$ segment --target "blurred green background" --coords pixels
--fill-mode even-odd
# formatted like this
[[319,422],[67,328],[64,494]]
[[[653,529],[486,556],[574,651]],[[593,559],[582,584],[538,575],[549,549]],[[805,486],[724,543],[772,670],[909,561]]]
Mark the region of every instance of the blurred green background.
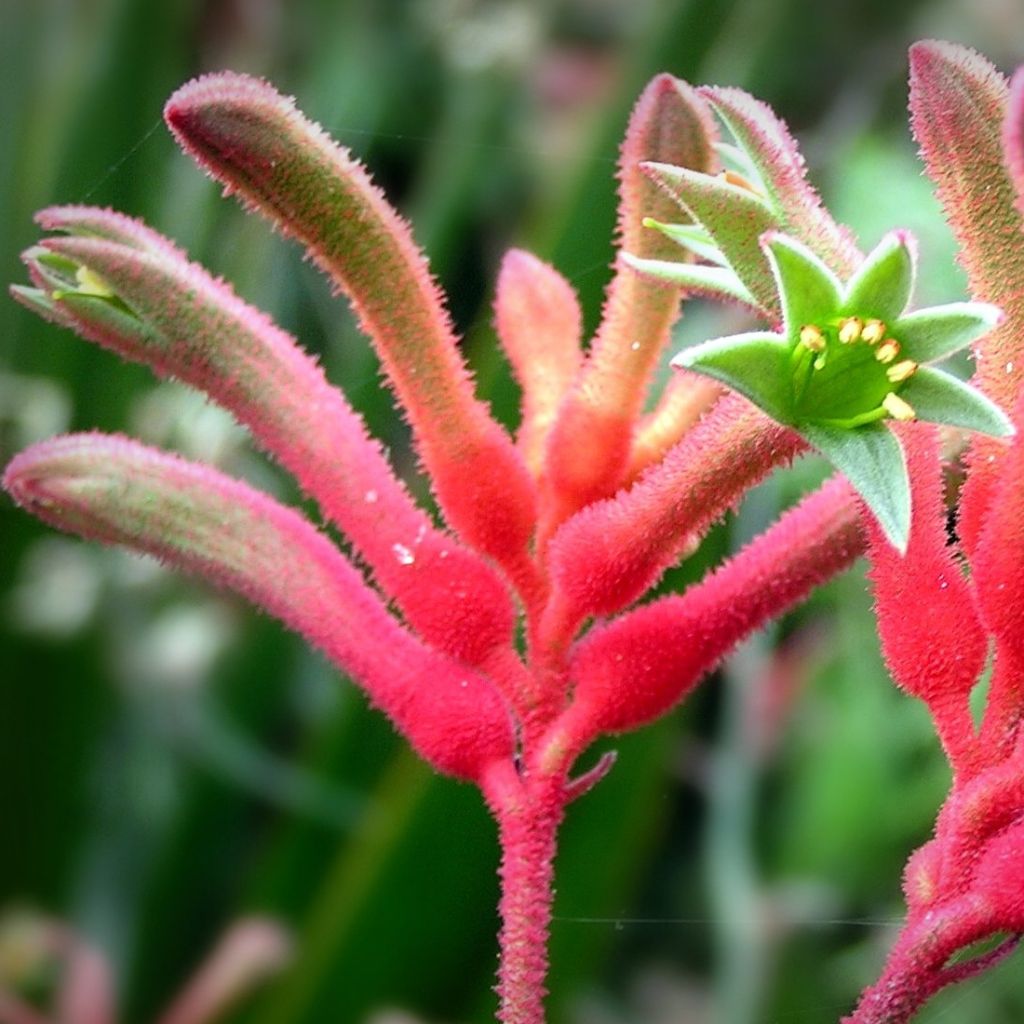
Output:
[[[497,264],[508,245],[526,246],[557,265],[577,287],[593,327],[611,256],[616,151],[630,106],[647,79],[663,69],[692,81],[740,85],[772,103],[800,137],[817,185],[867,246],[893,225],[916,229],[923,252],[919,302],[958,297],[964,282],[906,126],[906,45],[930,35],[975,44],[1007,71],[1024,58],[1024,12],[1014,0],[799,2],[795,0],[363,0],[191,0],[0,0],[0,257],[5,281],[22,280],[18,252],[33,241],[32,211],[56,201],[113,205],[164,230],[315,350],[412,480],[406,435],[379,383],[375,361],[348,312],[296,250],[240,211],[175,150],[158,118],[165,97],[201,70],[228,68],[266,75],[359,156],[410,219],[448,293],[482,392],[511,426],[516,394],[494,350],[489,301]],[[253,1024],[488,1021],[493,1013],[496,852],[492,827],[473,790],[434,776],[415,761],[352,687],[294,637],[239,602],[118,551],[100,550],[48,531],[0,497],[0,910],[33,909],[66,918],[105,951],[116,975],[125,1022],[149,1022],[233,918],[268,913],[294,932],[294,963],[231,1018]],[[551,1020],[576,1024],[816,1024],[836,1021],[875,974],[902,912],[898,878],[906,855],[925,838],[949,779],[925,714],[891,687],[880,664],[860,567],[744,649],[677,714],[616,744],[621,758],[609,779],[571,809],[562,845],[552,946]],[[4,302],[0,302],[0,463],[30,441],[72,428],[123,431],[215,463],[293,502],[299,496],[223,413]],[[667,585],[678,586],[770,520],[823,472],[811,459],[759,489]],[[995,972],[939,998],[920,1020],[1024,1020],[1020,955]],[[696,306],[681,326],[681,341],[720,332],[723,312]]]

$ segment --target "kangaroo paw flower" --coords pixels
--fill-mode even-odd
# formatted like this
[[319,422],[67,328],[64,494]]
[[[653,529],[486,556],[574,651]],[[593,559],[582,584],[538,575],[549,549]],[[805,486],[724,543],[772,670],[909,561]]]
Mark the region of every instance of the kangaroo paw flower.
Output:
[[891,544],[905,551],[910,527],[910,491],[903,451],[885,423],[917,419],[1005,437],[1013,432],[1012,423],[1002,410],[979,390],[930,365],[974,341],[1000,321],[997,308],[983,303],[958,303],[907,312],[914,276],[914,250],[906,232],[889,233],[845,284],[801,242],[771,231],[760,240],[773,274],[783,320],[780,332],[757,331],[709,341],[681,352],[674,364],[715,378],[743,394],[774,419],[793,428],[843,472],[877,518]]

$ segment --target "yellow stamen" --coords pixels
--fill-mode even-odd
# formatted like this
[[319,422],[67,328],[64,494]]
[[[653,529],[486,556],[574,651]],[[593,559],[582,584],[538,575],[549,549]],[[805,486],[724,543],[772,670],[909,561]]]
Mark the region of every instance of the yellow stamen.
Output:
[[878,319],[869,319],[865,324],[860,337],[869,344],[874,345],[881,341],[885,336],[887,328],[884,322]]
[[882,406],[891,417],[899,421],[910,421],[916,419],[916,413],[912,406],[903,399],[894,393],[890,392],[883,398]]
[[889,338],[882,343],[875,352],[875,357],[879,362],[886,363],[890,363],[899,355],[900,349],[900,345],[895,339]]
[[856,317],[847,317],[840,321],[839,326],[839,339],[842,344],[849,344],[855,342],[861,337],[863,325],[862,321]]
[[76,271],[76,279],[79,285],[77,293],[104,298],[112,298],[115,294],[102,278],[82,264]]
[[889,367],[886,371],[887,379],[891,382],[898,383],[906,380],[914,374],[918,368],[918,364],[912,360],[904,360]]
[[731,170],[723,170],[719,176],[723,180],[729,184],[739,187],[758,195],[762,195],[761,191],[743,175]]
[[813,325],[804,325],[800,331],[800,342],[804,347],[813,352],[821,352],[825,350],[826,346],[826,341],[825,337],[819,328]]

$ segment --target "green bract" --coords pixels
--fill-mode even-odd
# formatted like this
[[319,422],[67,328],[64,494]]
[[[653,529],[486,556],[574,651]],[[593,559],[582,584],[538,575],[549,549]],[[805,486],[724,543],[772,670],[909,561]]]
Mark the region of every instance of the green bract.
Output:
[[911,238],[904,232],[892,232],[879,243],[845,285],[805,245],[778,231],[768,231],[761,236],[761,246],[774,277],[783,326],[781,332],[752,332],[705,342],[679,354],[673,364],[716,378],[746,396],[776,420],[794,428],[847,476],[872,510],[894,547],[905,550],[910,526],[910,492],[902,449],[884,421],[918,419],[1001,436],[1012,434],[1013,426],[1001,409],[973,387],[930,365],[969,344],[996,324],[1001,312],[989,304],[964,302],[904,312],[912,290],[915,261]]

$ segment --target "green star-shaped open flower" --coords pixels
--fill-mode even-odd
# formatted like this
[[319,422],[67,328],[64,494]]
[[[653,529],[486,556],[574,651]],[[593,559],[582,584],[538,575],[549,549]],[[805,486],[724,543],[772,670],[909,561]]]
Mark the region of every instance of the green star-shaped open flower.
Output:
[[884,238],[845,285],[805,246],[781,232],[769,231],[760,240],[775,277],[783,318],[782,332],[752,332],[709,341],[681,352],[672,364],[716,378],[746,396],[776,420],[795,429],[842,472],[867,503],[894,546],[905,551],[910,527],[910,490],[902,448],[885,421],[918,419],[999,436],[1013,434],[1013,425],[1001,409],[972,386],[930,365],[956,352],[993,327],[1002,315],[995,306],[968,301],[906,312],[914,277],[915,263],[912,239],[906,232],[894,231]]

